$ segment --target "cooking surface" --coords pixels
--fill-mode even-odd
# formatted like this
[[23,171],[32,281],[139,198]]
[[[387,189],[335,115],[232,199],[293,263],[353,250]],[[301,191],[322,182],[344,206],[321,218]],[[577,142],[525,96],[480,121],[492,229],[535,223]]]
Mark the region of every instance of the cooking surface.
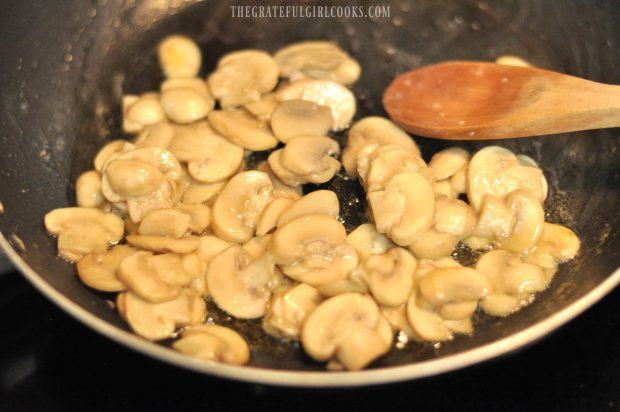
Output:
[[620,288],[614,291],[590,310],[544,341],[519,353],[464,370],[415,382],[354,389],[301,390],[250,385],[200,375],[161,363],[129,350],[97,334],[66,315],[34,289],[17,272],[0,277],[0,322],[4,331],[0,346],[0,411],[15,411],[130,410],[163,409],[186,410],[192,407],[208,410],[230,410],[244,403],[274,410],[320,410],[337,406],[347,410],[386,410],[388,402],[390,411],[403,410],[471,410],[620,411]]

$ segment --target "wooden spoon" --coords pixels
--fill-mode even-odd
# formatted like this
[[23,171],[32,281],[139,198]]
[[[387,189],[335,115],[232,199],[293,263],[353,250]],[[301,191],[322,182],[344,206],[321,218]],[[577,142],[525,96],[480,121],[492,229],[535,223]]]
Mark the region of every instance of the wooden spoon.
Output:
[[432,65],[408,72],[397,77],[386,90],[383,97],[384,107],[392,119],[406,130],[417,135],[443,139],[475,140],[523,137],[620,126],[620,86],[602,84],[559,73],[535,68],[510,66],[491,63],[454,61]]

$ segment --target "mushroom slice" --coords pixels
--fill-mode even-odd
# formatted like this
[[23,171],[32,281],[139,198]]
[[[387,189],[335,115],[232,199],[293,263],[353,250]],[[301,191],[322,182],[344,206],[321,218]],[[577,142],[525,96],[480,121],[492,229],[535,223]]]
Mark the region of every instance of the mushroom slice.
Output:
[[475,231],[476,236],[489,239],[502,238],[507,238],[513,232],[515,221],[514,212],[510,206],[504,200],[488,194],[483,197],[480,207],[478,221]]
[[[179,162],[170,151],[154,147],[149,148],[139,148],[122,154],[117,158],[120,160],[134,160],[146,163],[156,167],[164,175],[166,179],[173,181],[177,181],[181,178],[183,171]],[[106,171],[104,169],[104,176]]]
[[543,186],[542,171],[538,168],[522,165],[516,155],[509,150],[498,146],[487,146],[476,153],[469,162],[467,192],[468,200],[475,210],[479,210],[484,196],[488,194],[501,198],[518,189],[528,190],[542,205],[545,197]]
[[372,214],[378,231],[387,234],[397,245],[406,246],[412,243],[422,234],[432,226],[435,212],[435,193],[431,184],[423,175],[417,172],[403,172],[393,177],[387,184],[385,190],[373,192],[368,195],[369,204],[372,210]]
[[443,195],[450,199],[455,199],[458,197],[458,193],[454,189],[449,179],[445,179],[443,180],[439,180],[434,182],[434,188],[437,195]]
[[178,210],[172,209],[154,209],[149,211],[148,211],[140,223],[138,230],[139,235],[166,236],[178,239],[185,235],[189,229],[190,217],[189,215]]
[[[534,250],[525,257],[526,261],[539,264],[545,268],[555,268],[556,264],[567,262],[576,256],[580,247],[580,241],[576,234],[570,229],[562,225],[545,222],[543,225],[543,229],[540,241]],[[540,264],[545,261],[547,264]]]
[[325,136],[332,128],[333,122],[331,110],[329,107],[318,105],[310,101],[298,99],[293,99],[281,103],[273,112],[270,118],[271,127],[275,136],[281,141],[286,143],[292,138],[296,136]]
[[468,168],[464,166],[464,168],[460,170],[450,177],[449,181],[452,188],[457,194],[463,194],[467,192],[467,172]]
[[258,221],[256,228],[256,236],[263,236],[275,229],[277,225],[278,220],[285,211],[290,208],[294,201],[288,198],[276,198],[267,205],[263,211]]
[[124,245],[117,245],[104,254],[92,253],[85,256],[77,262],[76,266],[78,275],[81,281],[91,288],[101,291],[108,292],[119,292],[125,290],[126,286],[118,279],[116,274],[119,266],[122,261],[133,254],[136,250],[130,246]]
[[178,78],[187,78],[196,76],[201,66],[202,60],[201,52],[198,46],[193,40],[188,37],[180,35],[172,35],[165,38],[158,46],[157,52],[160,65],[166,77],[175,79]]
[[124,140],[113,140],[101,148],[95,157],[93,163],[94,169],[101,173],[102,173],[105,165],[110,158],[118,155],[128,150],[132,150],[134,145]]
[[413,139],[405,132],[388,119],[381,117],[373,116],[364,118],[353,124],[349,130],[347,140],[347,144],[342,156],[342,162],[349,176],[353,177],[357,177],[357,161],[358,153],[366,144],[391,145],[396,145],[413,150],[419,156],[421,156],[419,149]]
[[335,174],[340,168],[340,162],[332,156],[341,153],[337,142],[331,138],[316,136],[298,136],[288,141],[282,152],[281,157],[282,166],[294,173],[302,177],[303,181],[317,184],[326,182],[332,179]]
[[149,148],[153,147],[167,150],[174,136],[175,132],[173,126],[168,123],[157,123],[155,124],[144,127],[134,142],[135,148]]
[[436,201],[435,222],[434,226],[437,231],[453,235],[460,239],[469,236],[475,228],[477,218],[473,210],[468,204],[461,200],[457,199],[450,199],[444,196],[437,196]]
[[492,284],[487,278],[475,270],[467,267],[451,267],[449,268],[440,268],[432,271],[419,280],[419,289],[422,296],[435,306],[442,306],[447,304],[464,302],[465,301],[476,301],[484,298],[490,294],[492,290]]
[[307,76],[318,79],[323,79],[335,81],[344,84],[352,84],[359,78],[361,71],[359,64],[348,56],[348,54],[338,47],[335,43],[323,41],[306,41],[287,46],[277,51],[274,57],[280,68],[282,77],[287,78],[297,78],[301,76]]
[[311,214],[318,214],[328,216],[336,219],[340,213],[338,197],[332,190],[317,190],[307,194],[296,201],[281,214],[277,222],[277,226],[280,227],[292,220],[298,217]]
[[266,121],[269,120],[272,114],[278,106],[278,102],[276,101],[274,93],[269,93],[262,96],[258,101],[247,103],[244,106],[244,108],[258,119],[262,121]]
[[188,215],[190,218],[188,225],[189,230],[193,233],[200,234],[204,232],[209,225],[211,216],[211,212],[209,207],[203,204],[190,204],[180,203],[176,205],[176,210],[177,210]]
[[225,185],[225,182],[221,182],[206,184],[196,182],[192,182],[184,191],[182,197],[182,201],[187,204],[200,204],[205,203],[211,205],[212,203],[219,194]]
[[131,95],[123,95],[122,102],[123,130],[128,133],[133,133],[140,132],[146,126],[167,121],[166,116],[163,108],[160,102],[160,98],[158,93],[145,93],[139,96]]
[[135,223],[139,223],[147,212],[153,209],[162,209],[171,207],[177,200],[178,193],[175,186],[169,180],[164,180],[159,188],[152,193],[137,197],[131,197],[127,199],[125,203],[115,203],[114,206],[118,208],[121,206],[126,205],[125,209],[128,213],[131,220]]
[[361,279],[362,275],[358,274],[351,276],[351,274],[361,272],[357,269],[354,269],[350,274],[350,278],[337,280],[322,284],[316,287],[320,295],[327,298],[347,293],[355,293],[364,294],[368,293],[368,285]]
[[357,266],[357,255],[354,249],[346,243],[346,232],[344,226],[334,218],[323,215],[312,214],[298,217],[281,226],[274,234],[269,245],[269,251],[284,273],[295,280],[315,286],[346,278],[349,272]]
[[[262,162],[257,166],[257,170],[267,173],[274,187],[273,195],[278,198],[284,197],[292,200],[296,200],[302,197],[301,188],[297,182],[292,186],[286,184],[275,174],[270,165],[271,160]],[[281,169],[286,170],[281,165],[278,158],[276,162]],[[276,153],[281,154],[281,150],[275,150],[272,154]],[[295,177],[290,171],[286,171],[291,176]]]
[[417,257],[421,259],[437,259],[441,257],[450,256],[452,252],[458,243],[458,239],[455,235],[448,233],[440,232],[434,229],[429,229],[408,246],[409,250]]
[[289,339],[298,340],[302,324],[309,314],[321,303],[322,299],[318,291],[314,287],[304,284],[299,284],[283,292],[274,295],[270,303],[266,314],[263,320],[263,329],[269,334],[276,337],[283,337]]
[[171,338],[177,328],[200,324],[204,321],[207,311],[205,301],[195,292],[189,289],[183,289],[175,299],[160,303],[151,303],[141,298],[136,294],[130,291],[121,293],[117,297],[117,307],[121,316],[130,326],[135,333],[147,339],[155,341]]
[[410,171],[415,172],[423,169],[427,169],[426,164],[415,152],[397,145],[385,145],[378,147],[375,151],[370,154],[368,171],[364,174],[360,176],[364,184],[367,193],[384,189],[388,181],[394,176],[402,172]]
[[156,191],[163,183],[164,177],[157,167],[141,161],[124,159],[117,159],[112,161],[106,166],[102,181],[102,192],[106,199],[111,202],[120,202],[128,198],[149,195]]
[[268,158],[268,164],[270,169],[277,178],[283,183],[287,186],[292,187],[297,187],[304,183],[304,179],[289,170],[282,165],[282,155],[283,149],[279,149],[271,153]]
[[205,118],[210,111],[214,109],[215,103],[214,99],[209,95],[202,93],[194,88],[186,87],[168,88],[162,92],[160,100],[163,111],[168,118],[173,121],[180,124],[188,124]]
[[212,228],[217,235],[227,241],[238,243],[245,243],[254,235],[259,218],[265,207],[272,199],[273,186],[269,177],[266,173],[255,171],[247,171],[238,174],[229,180],[215,202],[212,212]]
[[415,339],[422,342],[437,342],[451,340],[454,333],[470,334],[473,330],[471,318],[457,320],[447,320],[443,318],[422,302],[416,293],[412,293],[407,303],[407,317]]
[[245,111],[237,110],[217,110],[212,112],[208,116],[209,122],[213,128],[224,136],[233,143],[246,149],[254,151],[268,150],[277,146],[278,141],[274,135],[265,127],[264,123],[254,117]]
[[224,108],[236,107],[259,100],[262,94],[272,91],[278,82],[279,70],[278,66],[272,57],[263,51],[249,49],[226,54],[218,62],[216,71],[208,77],[208,84],[213,94],[219,101],[220,105]]
[[351,293],[337,296],[329,299],[322,303],[308,316],[303,324],[301,334],[301,340],[304,350],[314,359],[318,361],[326,361],[335,356],[348,370],[359,370],[389,351],[393,337],[390,325],[381,313],[376,303],[369,297],[359,294]]
[[247,343],[238,333],[229,328],[217,325],[210,324],[208,325],[198,325],[192,326],[184,330],[181,338],[173,343],[172,347],[182,353],[202,360],[218,362],[235,365],[243,365],[248,363],[250,358],[250,351]]
[[[162,82],[160,86],[160,92],[163,93],[175,89],[183,88],[184,89],[190,89],[210,100],[213,101],[213,98],[205,81],[200,78],[196,77],[185,77],[183,78],[178,78],[168,79]],[[214,104],[210,105],[213,106]]]
[[221,239],[215,236],[209,235],[205,235],[200,237],[200,243],[198,248],[196,252],[206,266],[208,266],[210,262],[213,258],[221,253],[225,250],[229,248],[232,244]]
[[270,234],[263,236],[255,236],[247,242],[242,245],[242,249],[250,255],[254,259],[258,259],[266,252],[271,238]]
[[188,161],[188,171],[192,178],[202,183],[206,183],[211,184],[220,182],[233,176],[241,167],[243,159],[243,149],[220,136],[214,134],[209,138],[210,154],[200,158],[196,158]]
[[390,249],[394,248],[395,244],[386,236],[378,232],[373,224],[366,223],[359,226],[350,233],[348,235],[346,240],[348,244],[354,247],[361,259],[364,260],[373,255],[380,255],[385,253]]
[[289,100],[299,99],[313,102],[319,105],[330,107],[334,122],[332,130],[337,131],[342,130],[348,127],[356,111],[356,101],[352,92],[341,84],[326,80],[298,80],[287,85],[276,92],[276,99],[281,102]]
[[129,235],[125,238],[129,244],[135,247],[146,250],[161,253],[165,253],[169,252],[174,253],[189,253],[195,251],[200,246],[200,238],[196,236],[189,236],[177,239],[161,236]]
[[498,247],[517,253],[527,253],[534,249],[541,238],[544,221],[544,211],[541,205],[531,192],[523,190],[517,190],[512,192],[507,196],[506,201],[510,206],[515,217],[514,228],[510,235],[506,238],[502,238],[498,239]]
[[90,170],[80,175],[76,182],[76,202],[79,207],[100,207],[105,200],[101,190],[101,175],[95,170]]
[[506,316],[518,310],[529,303],[531,294],[545,289],[550,279],[546,277],[541,267],[530,263],[523,263],[519,256],[506,250],[494,250],[483,255],[476,264],[476,270],[487,278],[492,284],[493,292],[483,299],[481,306],[485,312],[497,316]]
[[435,170],[435,175],[438,180],[448,179],[466,166],[470,156],[468,151],[464,149],[456,147],[452,147],[440,151],[433,155],[428,165]]
[[243,319],[252,319],[262,317],[265,313],[267,304],[271,296],[271,291],[268,286],[274,275],[274,265],[270,256],[266,254],[255,260],[238,245],[233,245],[212,259],[209,265],[207,273],[207,281],[208,289],[218,307],[235,317]]
[[407,300],[414,286],[414,273],[416,269],[417,262],[410,252],[402,248],[393,248],[384,254],[370,256],[362,265],[363,269],[366,274],[365,279],[373,296],[379,304],[394,307],[404,304]]

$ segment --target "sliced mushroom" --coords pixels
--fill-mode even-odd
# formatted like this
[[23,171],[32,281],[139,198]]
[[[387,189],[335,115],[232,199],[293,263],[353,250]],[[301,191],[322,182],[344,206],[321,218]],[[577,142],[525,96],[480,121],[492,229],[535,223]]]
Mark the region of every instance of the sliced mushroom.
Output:
[[281,160],[282,166],[301,177],[306,182],[318,184],[327,182],[332,179],[335,174],[340,168],[340,162],[332,156],[341,153],[337,142],[331,138],[318,136],[297,136],[288,141],[281,154]]
[[175,299],[160,303],[151,303],[141,298],[131,291],[122,293],[117,296],[117,308],[122,318],[126,320],[134,332],[147,339],[156,341],[170,338],[177,328],[203,323],[207,312],[205,301],[195,292],[189,289],[183,289]]
[[255,236],[247,242],[242,245],[242,249],[250,255],[254,259],[258,259],[266,252],[271,238],[270,234],[263,236]]
[[467,237],[472,233],[475,227],[477,219],[473,210],[468,204],[461,200],[457,199],[450,199],[444,196],[437,196],[435,204],[436,207],[434,228],[439,232],[451,234],[460,239]]
[[133,149],[133,145],[125,140],[113,140],[101,148],[95,157],[93,163],[94,169],[102,174],[104,166],[108,160],[108,159],[125,151]]
[[269,93],[262,96],[258,101],[247,103],[244,106],[245,109],[261,121],[265,121],[269,120],[272,114],[278,106],[278,102],[275,98],[275,93]]
[[414,286],[414,273],[416,269],[417,262],[410,252],[402,248],[392,248],[384,254],[376,254],[369,257],[362,265],[363,269],[366,274],[365,279],[372,294],[376,301],[382,305],[394,307],[404,304],[407,300]]
[[117,271],[120,264],[124,259],[132,255],[136,250],[130,246],[124,245],[116,245],[106,253],[102,254],[96,253],[88,254],[78,261],[76,266],[78,275],[81,281],[91,288],[106,292],[119,292],[125,290],[126,286],[117,278]]
[[110,162],[105,169],[102,187],[103,193],[108,201],[115,202],[119,202],[131,197],[137,197],[151,194],[157,190],[161,185],[164,179],[163,175],[157,167],[141,161],[135,160],[117,159]]
[[442,257],[450,256],[457,244],[459,240],[455,235],[448,233],[438,231],[434,229],[428,229],[408,246],[409,250],[417,257],[421,259],[431,259],[433,260]]
[[517,253],[527,253],[534,249],[541,238],[544,221],[544,211],[541,205],[531,192],[524,190],[517,190],[512,192],[506,197],[506,201],[510,206],[515,217],[514,227],[510,235],[506,238],[502,238],[498,239],[498,247]]
[[196,251],[200,258],[203,262],[205,266],[208,266],[210,262],[213,258],[221,253],[232,245],[232,244],[221,239],[215,236],[209,235],[205,235],[200,237],[200,243],[198,249]]
[[[278,157],[281,153],[281,150],[275,150],[269,157],[268,161],[263,161],[257,166],[257,170],[267,173],[274,187],[273,193],[274,197],[280,198],[281,197],[288,198],[292,200],[298,200],[302,195],[301,186],[297,183],[291,186],[284,183],[275,173],[270,166],[271,158],[274,153],[278,153]],[[276,163],[281,169],[285,169],[279,164],[279,158]],[[288,172],[290,175],[294,176],[292,173]]]
[[443,180],[439,180],[434,182],[434,188],[437,195],[443,195],[450,199],[457,199],[458,195],[453,186],[450,179],[445,179]]
[[177,210],[189,215],[190,219],[188,225],[189,230],[193,233],[200,234],[204,232],[209,225],[211,217],[211,212],[208,206],[201,204],[190,204],[180,203],[176,205],[176,210]]
[[247,171],[238,174],[229,180],[215,202],[212,212],[212,228],[217,235],[223,239],[231,242],[240,243],[246,242],[254,235],[258,221],[265,207],[272,199],[273,184],[266,173],[255,171]]
[[341,84],[326,80],[299,80],[291,83],[276,91],[276,99],[281,102],[289,100],[299,99],[313,102],[318,105],[330,107],[334,122],[332,130],[337,131],[342,130],[348,127],[356,111],[356,101],[352,92]]
[[243,365],[248,363],[250,358],[250,351],[247,343],[238,333],[229,328],[212,324],[207,325],[198,325],[192,326],[184,330],[181,338],[172,344],[173,348],[185,354],[202,360],[225,363],[235,365]]
[[293,203],[289,208],[281,214],[277,222],[277,226],[281,227],[290,221],[298,217],[311,214],[318,214],[328,216],[333,218],[337,218],[340,212],[339,203],[337,196],[332,190],[317,190],[307,194]]
[[580,241],[576,234],[570,229],[562,225],[545,222],[540,240],[535,249],[524,257],[527,262],[535,263],[546,269],[554,269],[559,263],[563,263],[568,261],[576,256],[580,247]]
[[298,281],[315,286],[346,278],[348,273],[357,266],[358,261],[356,252],[350,245],[346,244],[346,232],[343,225],[335,219],[324,215],[311,214],[298,217],[281,226],[273,235],[268,251],[273,255],[275,261],[286,275]]
[[385,190],[368,193],[368,198],[375,224],[379,232],[387,234],[397,245],[406,246],[412,243],[421,235],[432,226],[435,212],[435,193],[432,186],[424,176],[417,172],[403,172],[393,177],[387,184]]
[[442,268],[434,270],[422,277],[419,281],[419,289],[422,296],[432,304],[438,307],[448,304],[472,301],[477,301],[486,297],[492,292],[492,285],[487,278],[475,270],[467,267],[453,267],[449,268]]
[[221,137],[216,135],[212,135],[209,144],[211,148],[210,154],[200,158],[196,158],[188,161],[188,172],[194,179],[202,183],[212,184],[220,182],[233,176],[241,167],[243,159],[243,149]]
[[385,145],[379,147],[369,155],[369,164],[368,171],[364,174],[360,174],[367,193],[385,189],[386,184],[391,178],[400,173],[409,171],[422,173],[422,170],[427,169],[426,164],[415,152],[397,145]]
[[480,209],[483,197],[487,194],[502,198],[511,192],[520,189],[528,190],[542,205],[546,195],[543,186],[542,171],[538,168],[522,165],[516,155],[509,150],[496,146],[487,146],[476,153],[470,161],[468,168],[467,196],[470,203],[476,211]]
[[90,170],[80,175],[76,182],[76,202],[79,207],[98,207],[102,205],[105,199],[101,191],[101,175],[95,170]]
[[212,259],[208,267],[207,276],[208,289],[218,307],[235,317],[243,319],[252,319],[262,317],[265,313],[267,304],[271,296],[271,292],[268,285],[274,275],[273,262],[269,255],[264,255],[255,260],[238,245],[233,245]]
[[276,198],[265,207],[258,221],[256,228],[256,236],[263,236],[275,229],[281,216],[286,210],[290,208],[294,201],[288,198]]
[[328,298],[347,293],[354,293],[365,294],[369,291],[366,283],[362,280],[363,274],[358,268],[351,270],[348,278],[336,280],[315,286],[321,296]]
[[153,209],[148,212],[141,221],[137,232],[141,235],[162,236],[166,236],[178,239],[185,235],[189,229],[190,219],[189,215],[178,210],[172,209]]
[[277,51],[274,57],[280,68],[282,77],[287,78],[297,78],[306,76],[318,79],[332,80],[344,84],[352,84],[359,78],[361,71],[359,64],[354,60],[349,57],[347,53],[342,50],[335,44],[331,42],[321,41],[306,41],[287,46]]
[[211,112],[208,116],[209,122],[213,128],[235,144],[244,148],[255,151],[267,150],[275,147],[278,143],[277,138],[265,127],[264,123],[254,117],[245,111],[237,110],[218,110]]
[[421,299],[417,295],[417,293],[412,293],[407,304],[407,316],[415,339],[422,342],[437,342],[451,340],[454,333],[470,334],[473,330],[473,328],[470,317],[460,320],[447,320],[443,318],[429,307],[427,307]]
[[205,118],[208,114],[215,107],[215,102],[210,95],[206,95],[192,88],[186,87],[174,87],[162,92],[160,100],[162,109],[167,118],[177,123],[184,124],[191,123]]
[[268,158],[268,164],[270,169],[277,178],[279,180],[286,186],[295,188],[299,186],[304,183],[304,179],[300,176],[294,173],[286,168],[282,165],[282,157],[283,149],[279,149],[271,153]]
[[172,125],[168,123],[157,123],[155,124],[144,127],[134,142],[135,148],[149,148],[153,147],[167,150],[174,136],[175,131]]
[[123,95],[122,102],[123,126],[123,130],[128,133],[133,133],[140,132],[146,126],[166,121],[166,116],[160,101],[159,94],[155,93],[145,93],[139,96],[131,95]]
[[259,100],[262,94],[272,91],[277,84],[279,73],[278,65],[270,55],[262,51],[249,49],[226,54],[218,62],[216,71],[208,77],[208,84],[213,94],[223,108],[236,107]]
[[513,232],[515,221],[513,209],[504,200],[488,194],[483,197],[480,207],[478,222],[474,232],[476,236],[492,240],[499,238],[507,238]]
[[467,192],[467,167],[464,168],[455,173],[449,180],[453,190],[458,194],[463,194]]
[[276,337],[283,337],[289,339],[298,340],[302,324],[307,317],[323,300],[317,289],[306,284],[300,284],[273,296],[263,321],[263,329],[269,334]]
[[390,249],[396,246],[394,244],[387,236],[378,232],[373,224],[367,223],[359,226],[347,235],[347,243],[353,246],[362,260],[364,260],[373,255],[386,253]]
[[47,231],[52,234],[58,236],[58,249],[61,256],[72,261],[77,261],[83,256],[90,253],[105,253],[109,245],[118,243],[124,234],[124,221],[116,215],[105,213],[98,209],[94,208],[71,207],[56,209],[46,214],[44,220]]
[[161,236],[129,235],[125,238],[129,244],[135,247],[146,250],[161,253],[165,253],[169,252],[174,253],[189,253],[195,251],[200,246],[200,238],[196,236],[188,236],[178,239]]
[[182,201],[187,204],[198,204],[205,203],[211,205],[212,203],[219,194],[225,185],[225,182],[206,184],[196,182],[192,182],[183,192]]
[[358,153],[366,144],[391,145],[396,145],[411,149],[420,157],[420,152],[415,142],[410,136],[388,119],[375,116],[361,119],[351,126],[348,133],[347,144],[342,156],[342,162],[349,176],[353,177],[357,177],[357,159]]
[[329,107],[318,105],[310,101],[298,99],[293,99],[281,103],[273,112],[270,118],[271,127],[275,136],[281,141],[286,143],[292,138],[296,136],[326,136],[333,126],[333,120],[331,110]]
[[470,156],[468,151],[457,147],[452,147],[440,151],[433,155],[428,165],[435,170],[435,175],[438,180],[447,179],[449,178],[465,167],[466,167]]
[[359,370],[389,351],[393,338],[391,327],[380,311],[376,303],[369,297],[359,294],[351,293],[336,296],[327,300],[319,305],[306,319],[302,327],[301,340],[304,350],[314,359],[318,361],[326,361],[335,356],[348,370]]
[[157,50],[160,65],[166,77],[171,78],[184,78],[195,77],[198,73],[200,69],[202,61],[201,51],[195,42],[191,39],[185,36],[179,35],[173,35],[165,38],[159,45]]

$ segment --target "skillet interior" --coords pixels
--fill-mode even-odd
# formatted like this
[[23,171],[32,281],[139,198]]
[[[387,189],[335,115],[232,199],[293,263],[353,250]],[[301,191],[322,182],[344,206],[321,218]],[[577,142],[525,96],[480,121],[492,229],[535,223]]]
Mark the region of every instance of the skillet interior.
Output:
[[[155,89],[161,80],[154,47],[163,36],[174,32],[185,33],[200,42],[205,58],[203,74],[212,69],[218,57],[227,51],[250,47],[273,51],[282,45],[305,39],[323,38],[334,40],[362,62],[363,76],[353,89],[359,98],[358,117],[384,113],[380,103],[382,91],[396,73],[446,59],[491,60],[504,53],[518,54],[536,65],[606,83],[620,83],[620,31],[614,29],[613,16],[620,12],[620,5],[612,1],[578,2],[523,0],[480,2],[419,0],[412,2],[382,2],[390,7],[391,19],[231,19],[228,2],[190,4],[181,1],[141,2],[134,6],[114,2],[105,7],[78,1],[1,4],[2,36],[0,70],[3,109],[0,118],[0,198],[7,212],[0,217],[0,230],[45,282],[92,314],[124,330],[128,329],[106,303],[107,296],[90,291],[79,282],[72,266],[55,257],[55,241],[43,231],[42,216],[53,208],[74,204],[73,183],[79,174],[89,168],[91,159],[104,142],[120,135],[119,101],[122,93],[137,93]],[[461,337],[439,348],[415,345],[392,353],[374,364],[373,368],[402,365],[459,353],[521,331],[578,300],[610,275],[620,264],[620,216],[617,205],[620,199],[619,130],[614,129],[518,140],[496,142],[537,160],[550,181],[550,195],[547,202],[548,220],[571,226],[582,239],[582,252],[571,264],[563,265],[550,288],[539,296],[537,302],[507,319],[480,317],[473,337]],[[294,348],[264,337],[258,322],[233,322],[251,342],[254,367],[295,370],[324,370]],[[350,229],[363,220],[363,194],[355,183],[338,178],[325,186],[339,193],[344,220]],[[427,160],[432,153],[453,143],[417,138]],[[471,151],[494,142],[460,143]],[[21,251],[19,238],[26,247]]]

